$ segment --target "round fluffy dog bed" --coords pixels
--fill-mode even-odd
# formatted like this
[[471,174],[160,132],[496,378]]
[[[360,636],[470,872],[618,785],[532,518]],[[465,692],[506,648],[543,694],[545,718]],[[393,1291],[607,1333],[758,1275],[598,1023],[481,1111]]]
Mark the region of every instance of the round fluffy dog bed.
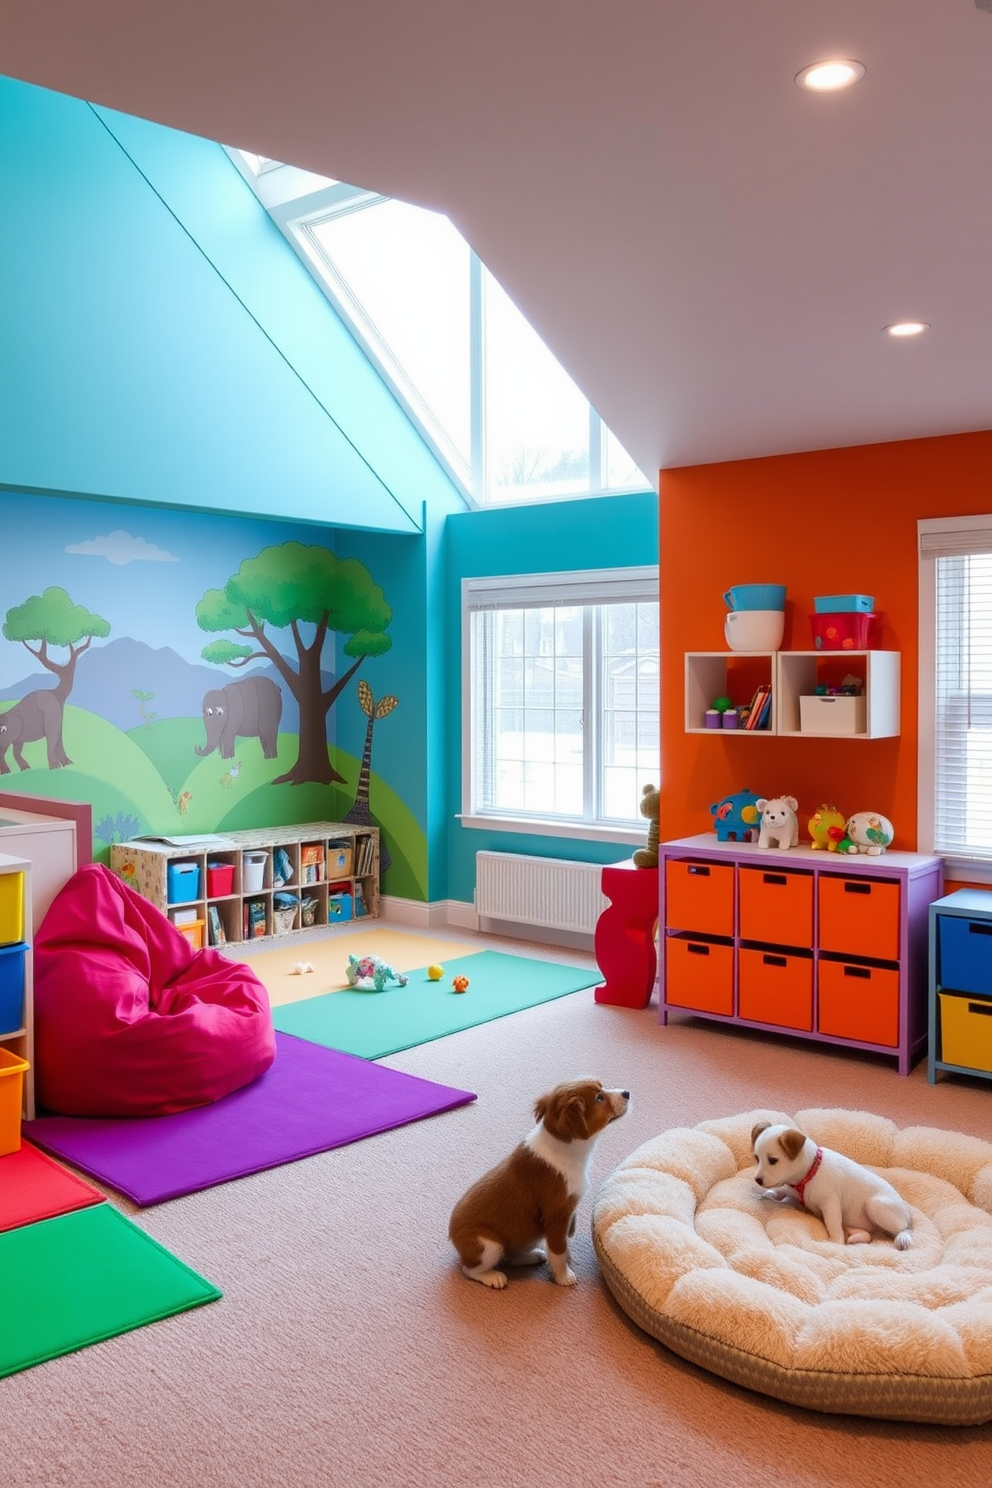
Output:
[[[621,1307],[639,1326],[679,1355],[729,1380],[793,1404],[828,1412],[941,1424],[974,1425],[992,1420],[992,1145],[976,1138],[928,1127],[899,1128],[887,1119],[858,1111],[819,1109],[789,1115],[764,1109],[665,1132],[637,1149],[604,1180],[596,1195],[592,1223],[594,1244],[606,1281]],[[815,1140],[883,1173],[909,1203],[913,1218],[913,1247],[900,1253],[883,1237],[863,1246],[828,1242],[822,1222],[806,1211],[764,1199],[755,1184],[750,1130],[761,1120],[794,1124]]]

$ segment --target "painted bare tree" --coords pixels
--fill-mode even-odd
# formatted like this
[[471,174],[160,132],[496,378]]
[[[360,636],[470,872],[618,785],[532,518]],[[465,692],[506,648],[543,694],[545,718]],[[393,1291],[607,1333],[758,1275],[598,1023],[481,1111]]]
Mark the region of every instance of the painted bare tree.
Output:
[[[392,646],[387,632],[393,613],[365,565],[354,559],[340,559],[329,549],[292,542],[264,549],[256,557],[244,561],[222,588],[208,590],[196,608],[197,623],[206,631],[232,630],[243,640],[240,644],[227,639],[210,642],[201,653],[205,660],[237,669],[259,659],[268,659],[299,704],[299,745],[296,763],[272,783],[329,783],[343,779],[330,762],[327,743],[327,712],[365,659],[382,655]],[[322,667],[325,642],[336,633],[348,636],[342,649],[355,662],[328,687],[323,686]],[[277,647],[270,631],[288,631],[297,666]]]
[[[392,695],[386,695],[376,704],[370,687],[366,681],[360,680],[358,684],[358,694],[360,706],[367,717],[367,722],[364,749],[354,803],[343,819],[345,823],[366,826],[372,825],[369,803],[369,791],[374,723],[387,715],[398,705],[398,698]],[[391,860],[384,843],[380,839],[380,872],[384,872]]]

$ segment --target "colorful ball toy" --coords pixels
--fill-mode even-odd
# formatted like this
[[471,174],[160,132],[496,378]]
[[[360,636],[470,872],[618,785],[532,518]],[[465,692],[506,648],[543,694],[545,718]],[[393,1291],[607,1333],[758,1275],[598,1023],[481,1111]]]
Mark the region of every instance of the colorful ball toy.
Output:
[[427,975],[429,980],[434,981],[438,981],[444,976],[444,970],[442,966],[438,964],[431,964],[427,969]]
[[469,980],[465,975],[456,975],[452,981],[452,987],[455,993],[464,993],[470,985]]

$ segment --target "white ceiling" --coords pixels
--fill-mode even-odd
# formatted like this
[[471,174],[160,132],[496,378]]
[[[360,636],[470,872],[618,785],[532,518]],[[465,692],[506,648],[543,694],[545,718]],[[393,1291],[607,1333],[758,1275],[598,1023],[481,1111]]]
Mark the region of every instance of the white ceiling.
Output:
[[[480,253],[643,469],[992,428],[992,0],[411,0],[0,0],[0,69],[21,78],[446,212]],[[807,63],[837,54],[864,62],[866,78],[847,93],[816,97],[795,87],[794,74]],[[926,320],[933,328],[917,341],[893,342],[880,328],[903,317]]]

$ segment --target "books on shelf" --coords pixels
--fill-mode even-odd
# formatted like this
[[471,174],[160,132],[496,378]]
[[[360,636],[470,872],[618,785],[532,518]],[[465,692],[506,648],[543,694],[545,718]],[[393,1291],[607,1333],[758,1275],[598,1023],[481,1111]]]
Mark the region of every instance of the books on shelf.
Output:
[[220,914],[218,906],[214,904],[210,904],[207,909],[209,933],[209,945],[214,946],[221,946],[227,944],[227,935]]
[[743,727],[747,730],[759,730],[767,727],[771,709],[772,689],[770,684],[763,684],[756,689],[743,721]]
[[300,871],[301,883],[305,885],[322,881],[324,876],[324,846],[320,843],[303,843],[300,849]]
[[375,838],[371,835],[356,837],[355,842],[355,856],[354,873],[356,877],[366,876],[374,872],[376,853],[376,845]]
[[266,901],[262,899],[245,899],[243,907],[243,939],[248,940],[266,936]]

